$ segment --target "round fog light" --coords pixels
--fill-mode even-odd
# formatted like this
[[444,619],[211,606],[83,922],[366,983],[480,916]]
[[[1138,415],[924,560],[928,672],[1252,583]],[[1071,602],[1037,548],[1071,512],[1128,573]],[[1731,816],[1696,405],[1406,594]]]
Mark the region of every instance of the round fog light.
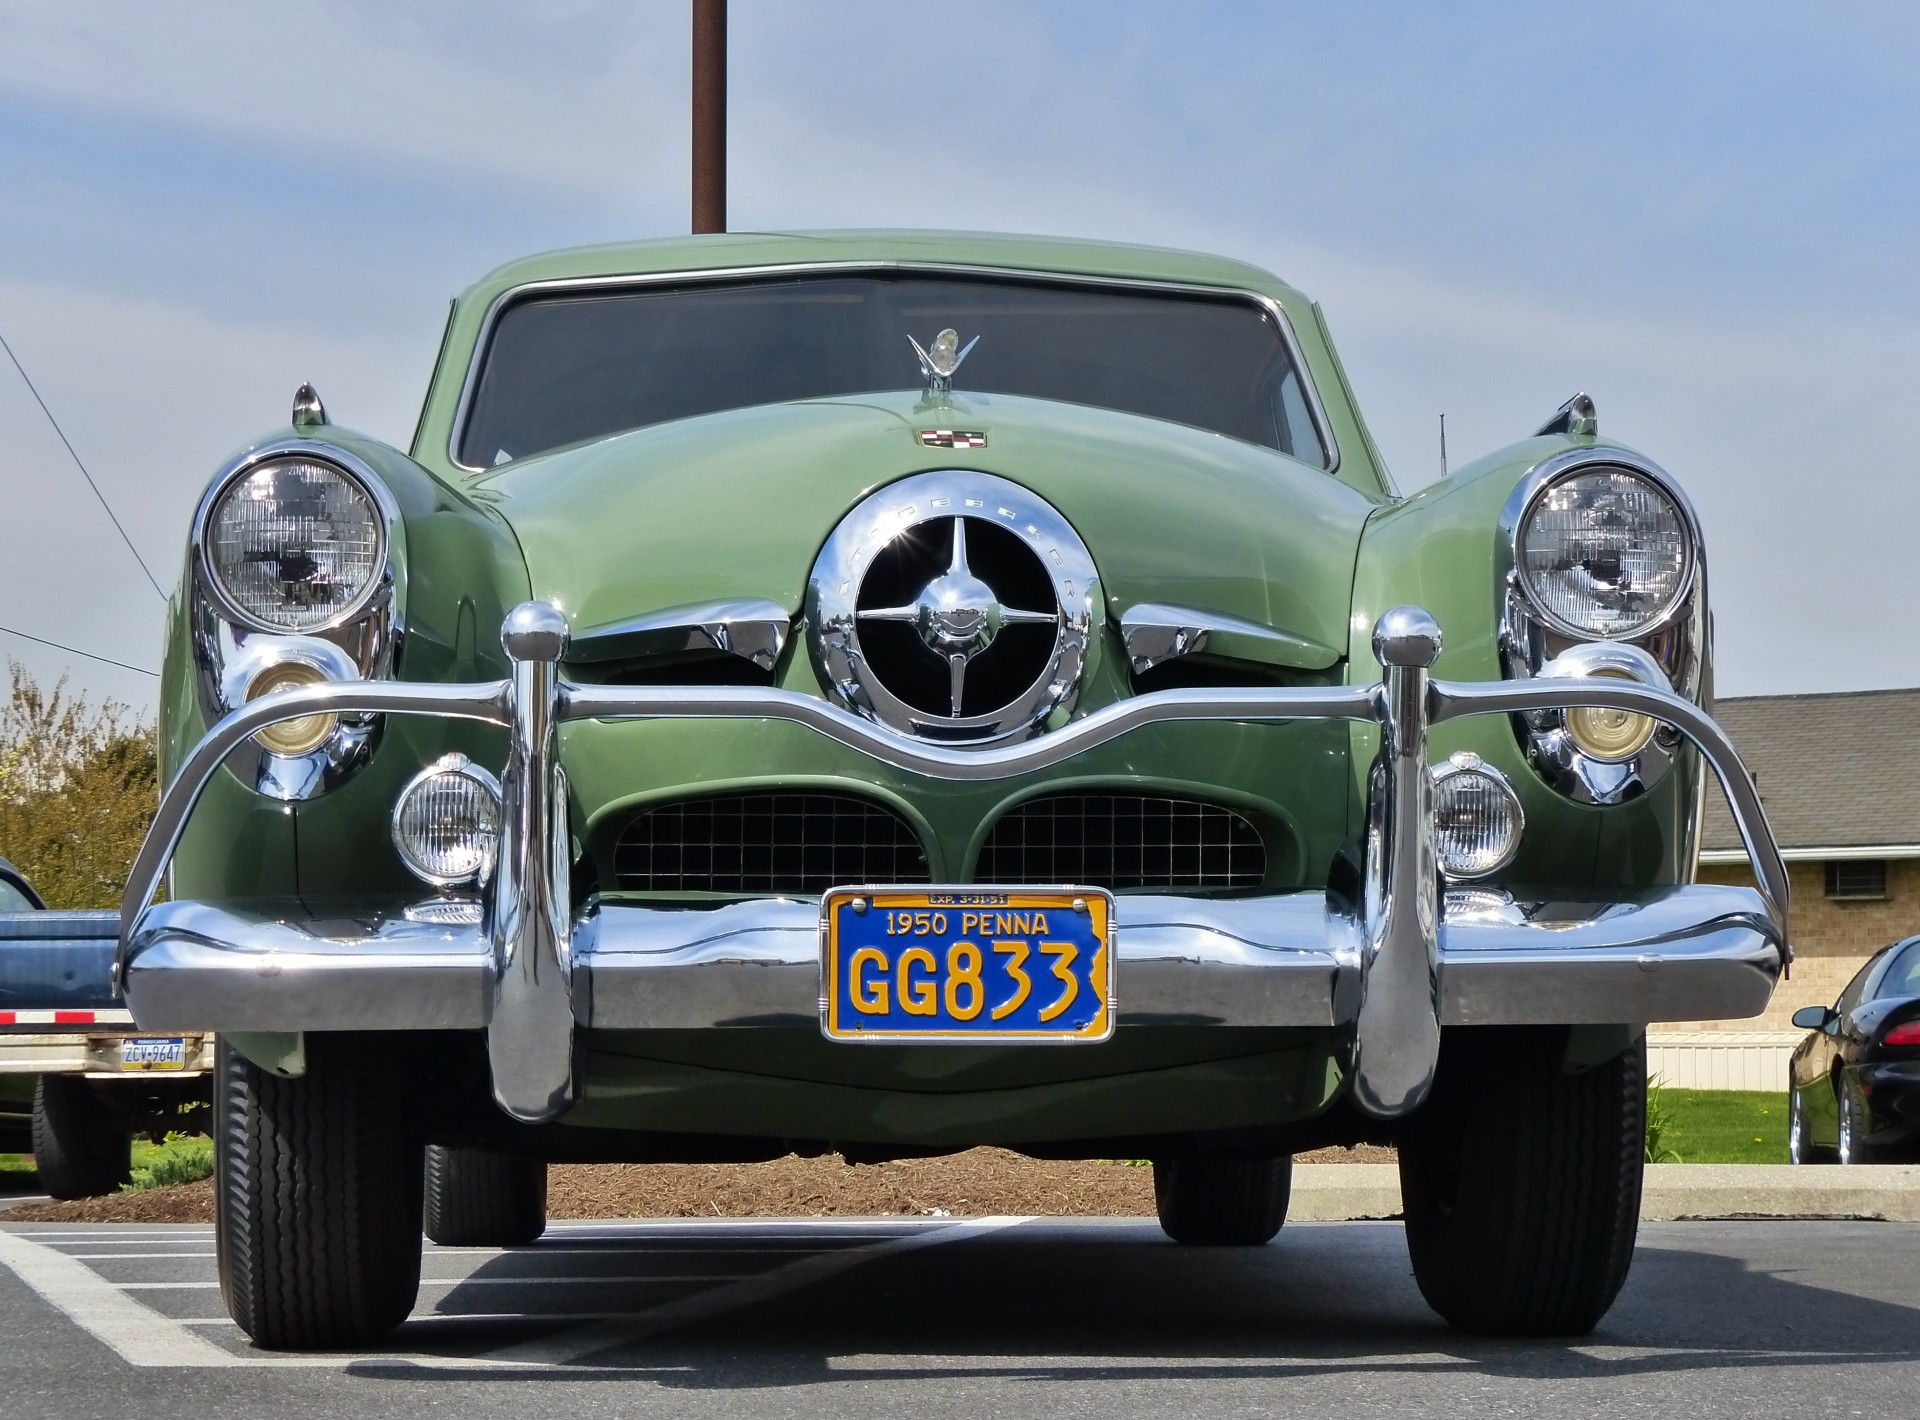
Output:
[[[1580,750],[1594,759],[1610,762],[1620,762],[1633,758],[1645,747],[1654,734],[1656,722],[1647,716],[1620,709],[1588,707],[1575,707],[1566,711],[1566,727],[1569,736]],[[1620,669],[1601,668],[1590,672],[1594,676],[1629,681],[1636,679]]]
[[392,839],[403,862],[417,877],[438,888],[482,883],[491,875],[497,852],[501,814],[501,791],[496,778],[461,754],[452,752],[435,762],[409,782],[397,799],[392,821]]
[[[255,733],[254,740],[269,752],[290,756],[302,756],[318,748],[332,735],[338,723],[338,716],[331,714],[316,714],[279,722]],[[257,672],[246,685],[245,698],[248,703],[272,691],[323,683],[329,678],[322,669],[304,661],[291,660],[270,663]]]
[[1452,880],[1468,880],[1484,877],[1508,865],[1517,853],[1525,823],[1519,798],[1504,775],[1470,752],[1461,751],[1433,769],[1432,802],[1435,852],[1441,872]]

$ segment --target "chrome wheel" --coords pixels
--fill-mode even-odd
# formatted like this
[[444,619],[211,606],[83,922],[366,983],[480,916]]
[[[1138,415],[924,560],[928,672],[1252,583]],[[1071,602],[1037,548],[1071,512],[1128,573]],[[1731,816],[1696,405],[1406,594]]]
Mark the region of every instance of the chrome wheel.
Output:
[[1852,1092],[1843,1083],[1838,1086],[1838,1162],[1843,1165],[1851,1165],[1859,1162],[1858,1121]]
[[1807,1129],[1804,1106],[1798,1090],[1789,1089],[1789,1152],[1790,1162],[1795,1165],[1803,1165],[1810,1161],[1806,1135]]

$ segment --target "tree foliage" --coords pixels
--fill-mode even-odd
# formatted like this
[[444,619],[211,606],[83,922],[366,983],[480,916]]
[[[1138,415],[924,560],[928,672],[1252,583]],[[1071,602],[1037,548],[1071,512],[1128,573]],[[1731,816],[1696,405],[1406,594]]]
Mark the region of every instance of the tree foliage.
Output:
[[116,908],[134,857],[156,809],[158,790],[154,733],[114,700],[91,706],[84,696],[68,695],[64,677],[49,691],[42,689],[17,663],[8,662],[9,696],[0,711],[0,852],[25,874],[50,908]]

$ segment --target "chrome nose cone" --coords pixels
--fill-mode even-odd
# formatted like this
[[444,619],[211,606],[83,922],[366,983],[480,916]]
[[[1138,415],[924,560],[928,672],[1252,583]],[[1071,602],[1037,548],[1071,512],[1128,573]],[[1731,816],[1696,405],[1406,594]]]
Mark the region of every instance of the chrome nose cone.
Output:
[[932,580],[915,599],[915,626],[924,644],[942,656],[957,653],[970,656],[984,651],[992,642],[1004,623],[1003,608],[991,588],[968,571],[950,571]]

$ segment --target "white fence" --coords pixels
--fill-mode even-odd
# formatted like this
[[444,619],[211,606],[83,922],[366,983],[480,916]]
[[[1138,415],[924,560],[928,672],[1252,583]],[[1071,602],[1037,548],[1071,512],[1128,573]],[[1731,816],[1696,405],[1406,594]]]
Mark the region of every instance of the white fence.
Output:
[[1649,1075],[1668,1087],[1695,1089],[1762,1091],[1784,1094],[1787,1088],[1790,1055],[1806,1033],[1799,1031],[1702,1031],[1668,1032],[1649,1030],[1647,1045]]

